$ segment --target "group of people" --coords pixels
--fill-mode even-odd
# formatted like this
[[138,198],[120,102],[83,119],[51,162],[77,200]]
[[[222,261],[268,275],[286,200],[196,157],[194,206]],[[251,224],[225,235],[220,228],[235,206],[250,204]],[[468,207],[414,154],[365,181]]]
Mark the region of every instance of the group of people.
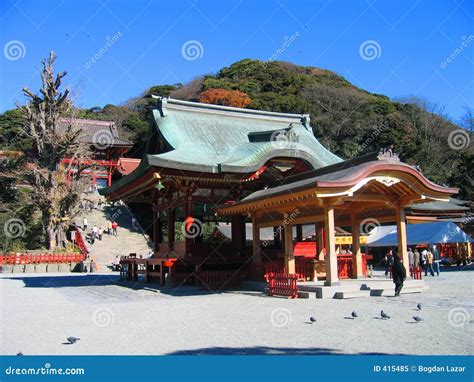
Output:
[[[425,272],[425,276],[427,276],[429,272],[434,278],[435,272],[439,277],[440,273],[440,254],[435,244],[432,244],[420,252],[416,247],[414,251],[410,247],[408,250],[409,268],[414,267],[416,268],[421,266]],[[395,285],[395,296],[399,296],[403,285],[403,283],[407,276],[407,272],[405,267],[395,250],[391,249],[385,256],[386,268],[385,275],[387,276],[390,271]]]
[[[412,248],[408,248],[409,268],[413,267],[417,268],[421,266],[421,267],[425,272],[425,276],[427,276],[429,272],[433,277],[435,273],[439,276],[440,274],[440,254],[435,244],[431,244],[427,248],[423,248],[420,252],[416,247],[413,252]],[[385,257],[386,267],[385,276],[389,273],[393,266],[394,260],[394,250],[391,248]]]
[[[91,229],[90,233],[87,234],[88,239],[90,244],[94,244],[96,240],[102,240],[103,235],[106,234],[110,236],[118,236],[118,223],[115,221],[109,221],[108,220],[106,230],[101,227],[97,227],[95,224]],[[88,226],[88,222],[86,216],[83,219],[83,231],[87,233]]]

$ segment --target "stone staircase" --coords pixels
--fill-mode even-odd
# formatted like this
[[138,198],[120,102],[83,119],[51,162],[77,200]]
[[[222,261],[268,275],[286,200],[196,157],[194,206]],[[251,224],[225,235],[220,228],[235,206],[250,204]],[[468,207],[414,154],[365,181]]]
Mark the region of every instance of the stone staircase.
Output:
[[121,205],[104,204],[98,208],[96,203],[96,207],[91,211],[84,212],[76,217],[75,221],[78,226],[82,228],[83,224],[83,217],[87,217],[88,223],[87,232],[83,233],[85,238],[87,233],[90,233],[94,225],[106,231],[108,221],[116,221],[118,224],[117,236],[104,234],[101,241],[97,239],[93,245],[87,244],[92,259],[93,257],[99,272],[106,272],[111,271],[110,266],[115,257],[135,253],[139,256],[147,257],[152,249],[152,243],[150,239],[138,223],[136,227],[132,226],[133,213],[125,204]]
[[[330,286],[316,285],[308,283],[298,285],[298,290],[310,298],[326,298],[345,299],[367,297],[394,296],[394,285],[390,279],[366,279],[364,280],[345,280],[341,282],[341,285],[335,286]],[[424,280],[407,280],[404,284],[401,294],[420,293],[427,289]]]

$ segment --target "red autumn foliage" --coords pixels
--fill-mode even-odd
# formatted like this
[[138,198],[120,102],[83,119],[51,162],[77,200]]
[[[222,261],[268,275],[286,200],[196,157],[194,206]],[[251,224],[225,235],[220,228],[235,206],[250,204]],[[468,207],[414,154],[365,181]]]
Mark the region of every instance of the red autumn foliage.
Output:
[[199,101],[203,103],[222,105],[235,107],[244,108],[250,104],[252,100],[246,93],[236,90],[230,90],[218,88],[209,89],[201,93]]

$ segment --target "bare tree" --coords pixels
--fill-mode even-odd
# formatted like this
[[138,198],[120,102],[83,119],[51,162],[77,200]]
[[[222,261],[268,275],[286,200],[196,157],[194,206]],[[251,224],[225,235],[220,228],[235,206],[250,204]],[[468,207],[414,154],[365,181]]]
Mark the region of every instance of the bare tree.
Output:
[[[14,178],[18,186],[25,186],[29,191],[29,202],[35,206],[41,213],[42,224],[45,236],[45,244],[50,250],[62,243],[64,239],[66,224],[72,219],[77,212],[80,196],[86,187],[87,181],[81,174],[87,166],[82,166],[90,157],[90,150],[85,140],[81,139],[83,132],[69,123],[65,126],[60,124],[60,117],[64,115],[73,115],[73,104],[68,98],[69,90],[62,93],[59,89],[66,72],[54,74],[53,65],[56,57],[52,51],[47,59],[42,61],[43,67],[41,75],[42,85],[39,94],[35,94],[25,87],[22,92],[30,99],[25,106],[18,106],[23,113],[26,121],[25,134],[32,140],[32,148],[24,151],[24,155],[1,176]],[[63,158],[69,158],[69,164],[62,163]]]

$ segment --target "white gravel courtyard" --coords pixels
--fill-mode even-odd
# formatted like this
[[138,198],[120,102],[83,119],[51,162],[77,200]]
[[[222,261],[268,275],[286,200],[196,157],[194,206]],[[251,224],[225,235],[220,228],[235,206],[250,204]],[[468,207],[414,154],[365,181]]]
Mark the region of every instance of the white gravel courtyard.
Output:
[[[427,276],[426,281],[430,289],[421,294],[403,295],[399,298],[387,297],[374,297],[345,300],[328,300],[306,299],[291,300],[268,297],[256,292],[229,292],[209,295],[195,288],[180,289],[173,295],[168,291],[158,291],[151,285],[138,284],[133,288],[118,282],[118,276],[107,274],[41,274],[2,274],[0,281],[1,307],[1,354],[6,355],[22,351],[25,355],[70,354],[84,355],[101,354],[109,355],[160,354],[441,354],[473,354],[474,311],[473,292],[474,271],[452,271],[443,273],[438,277]],[[76,336],[82,339],[74,345],[63,344],[68,336]],[[391,316],[390,320],[379,319],[381,309]],[[354,309],[360,316],[355,320],[348,318]],[[425,320],[415,324],[412,318],[415,314]],[[316,324],[309,323],[309,316],[317,317]],[[422,311],[416,311],[416,303],[422,303]]]

